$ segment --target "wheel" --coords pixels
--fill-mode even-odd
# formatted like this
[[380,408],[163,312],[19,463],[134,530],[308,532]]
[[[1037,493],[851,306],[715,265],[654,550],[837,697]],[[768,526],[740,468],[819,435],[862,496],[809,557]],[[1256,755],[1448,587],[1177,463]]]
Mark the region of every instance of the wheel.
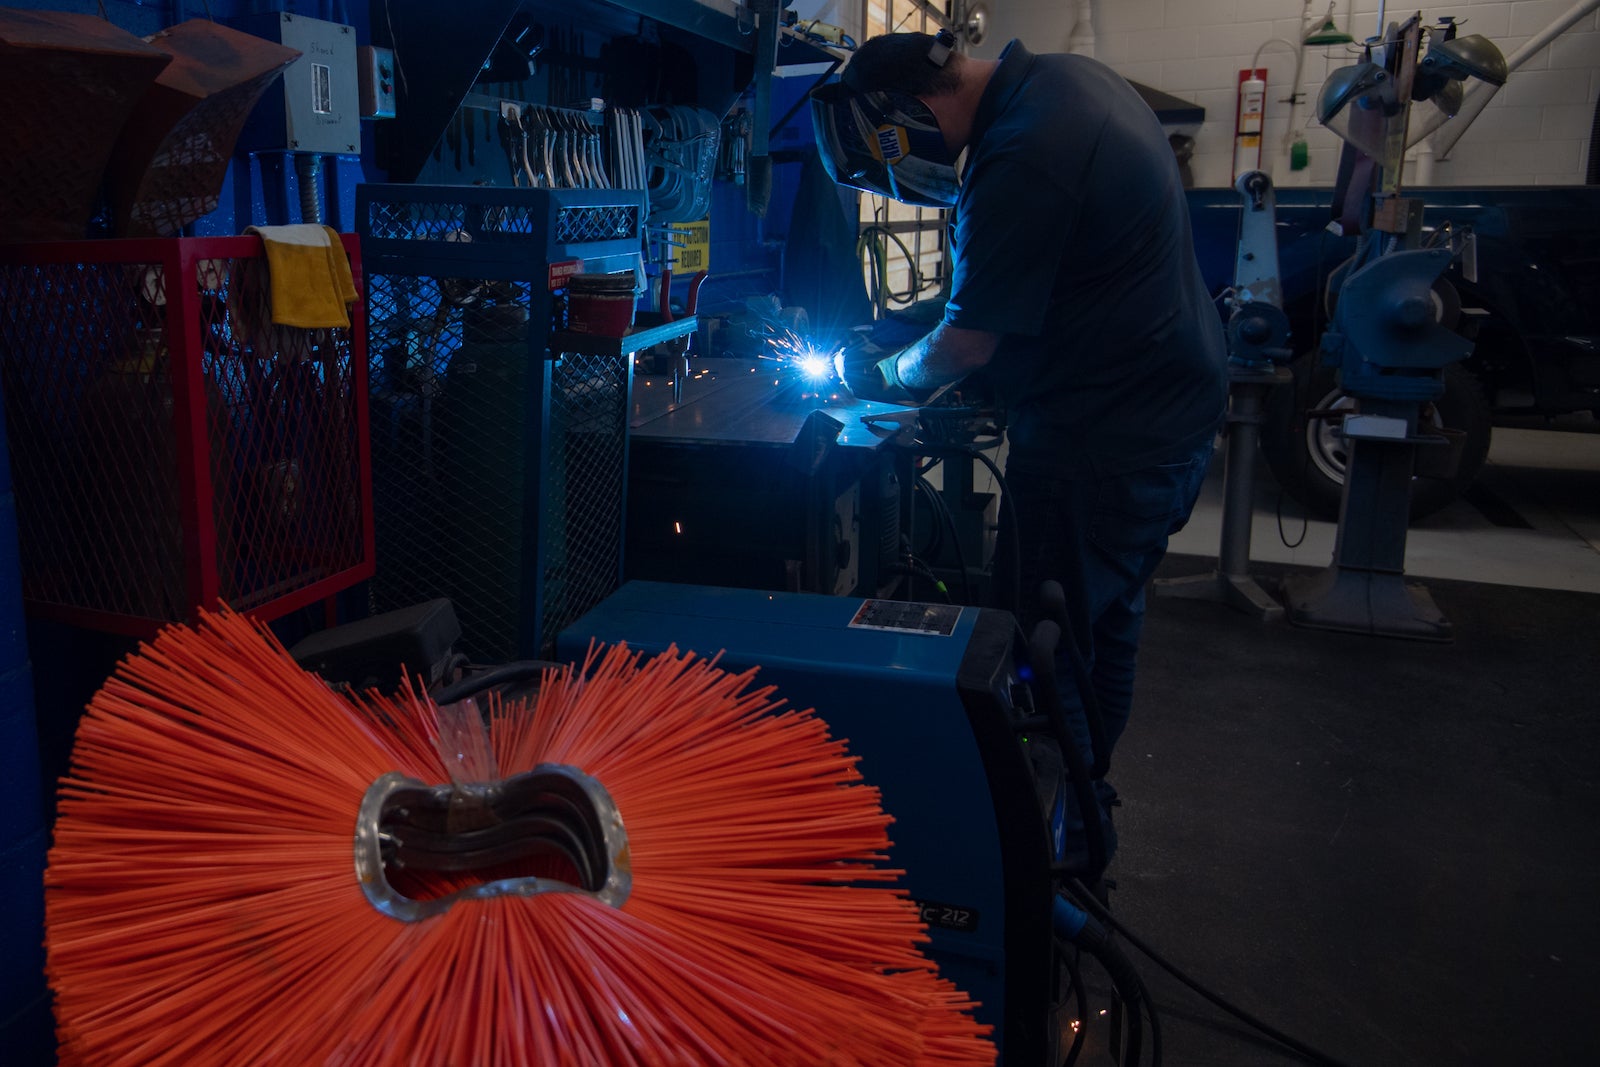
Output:
[[[1334,370],[1321,366],[1314,352],[1291,363],[1294,381],[1270,393],[1260,441],[1264,457],[1280,486],[1314,516],[1332,521],[1338,518],[1348,448],[1337,418],[1306,418],[1308,411],[1353,410],[1357,402],[1338,387]],[[1453,478],[1414,478],[1410,515],[1413,521],[1444,508],[1466,490],[1487,458],[1492,422],[1490,408],[1476,379],[1459,364],[1445,368],[1443,395],[1423,413],[1430,424],[1462,431],[1466,436],[1460,463]]]

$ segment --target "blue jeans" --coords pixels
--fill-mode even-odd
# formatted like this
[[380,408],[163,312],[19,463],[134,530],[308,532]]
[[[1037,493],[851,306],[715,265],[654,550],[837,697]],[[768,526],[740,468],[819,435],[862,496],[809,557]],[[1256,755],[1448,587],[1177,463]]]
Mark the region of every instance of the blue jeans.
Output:
[[[1131,710],[1137,652],[1145,610],[1145,588],[1167,550],[1169,537],[1187,524],[1214,450],[1210,441],[1182,460],[1108,476],[1063,477],[1014,460],[1008,464],[1007,483],[1015,507],[1018,553],[1017,570],[1002,565],[998,589],[1017,589],[1021,599],[1015,610],[1028,633],[1041,616],[1036,595],[1043,581],[1059,581],[1065,593],[1069,626],[1056,660],[1056,675],[1068,723],[1086,765],[1095,760],[1067,639],[1073,640],[1102,714],[1107,748],[1112,750],[1125,729]],[[1110,859],[1116,840],[1109,812],[1117,793],[1105,780],[1094,783]],[[1082,821],[1069,789],[1067,820],[1067,855],[1082,854]],[[1003,511],[1002,545],[1007,544],[1009,522]]]

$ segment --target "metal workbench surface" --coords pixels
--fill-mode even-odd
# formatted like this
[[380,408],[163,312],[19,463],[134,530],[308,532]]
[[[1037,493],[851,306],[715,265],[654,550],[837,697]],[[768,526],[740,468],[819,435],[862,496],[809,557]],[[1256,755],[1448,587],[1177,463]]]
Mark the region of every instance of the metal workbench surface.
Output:
[[740,443],[786,447],[794,444],[809,419],[819,412],[841,425],[836,443],[844,447],[877,448],[887,444],[895,419],[912,417],[915,409],[895,405],[854,400],[838,385],[820,392],[792,377],[792,372],[763,363],[726,359],[692,358],[680,400],[674,402],[671,375],[647,375],[635,372],[630,403],[630,428],[634,437],[667,439],[696,443]]

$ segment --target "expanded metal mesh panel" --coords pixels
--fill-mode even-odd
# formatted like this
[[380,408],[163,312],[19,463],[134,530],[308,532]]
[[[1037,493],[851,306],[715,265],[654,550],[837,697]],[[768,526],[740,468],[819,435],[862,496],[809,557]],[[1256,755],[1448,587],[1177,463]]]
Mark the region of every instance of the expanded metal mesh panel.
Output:
[[374,201],[369,204],[365,217],[363,236],[382,239],[414,239],[463,231],[466,225],[468,208],[460,203],[415,203],[384,201]]
[[87,262],[99,246],[82,243],[83,257],[61,262],[0,262],[0,362],[17,499],[25,597],[33,607],[76,623],[138,633],[190,617],[195,606],[222,602],[269,617],[360,580],[370,565],[367,550],[368,495],[361,450],[365,360],[349,329],[299,330],[269,324],[263,260],[254,239],[223,239],[209,244],[238,254],[179,259],[176,241],[117,242],[154,252],[148,259]]
[[489,282],[490,295],[462,306],[451,297],[480,292],[474,280],[384,275],[369,278],[374,485],[378,567],[372,586],[374,610],[387,611],[443,595],[453,600],[463,628],[462,651],[481,662],[499,662],[533,653],[526,635],[536,612],[539,644],[616,588],[620,569],[627,374],[627,358],[574,356],[548,364],[542,354],[544,331],[529,329],[530,284]]
[[200,319],[207,398],[207,430],[220,597],[237,609],[248,610],[363,563],[366,498],[362,478],[354,348],[349,328],[314,330],[271,325],[263,260],[210,261],[197,274],[202,283]]
[[639,210],[631,205],[619,206],[563,208],[557,212],[555,240],[564,244],[638,237]]
[[[623,493],[625,475],[628,357],[564,355],[553,368],[550,447],[553,461],[548,468],[560,473],[560,485],[551,485],[543,515],[546,543],[553,547],[544,568],[543,634],[554,635],[615,591],[622,563]],[[602,487],[615,487],[617,491],[595,491]]]
[[0,357],[15,492],[24,596],[28,601],[65,606],[86,606],[121,615],[163,619],[183,618],[187,600],[184,535],[179,506],[178,440],[174,422],[170,353],[165,340],[164,279],[159,262],[111,264],[0,265]]
[[[389,240],[465,239],[493,241],[544,237],[541,231],[546,209],[542,204],[465,205],[459,203],[372,201],[366,213],[367,237]],[[633,204],[568,206],[556,208],[551,241],[563,245],[638,239],[640,235],[640,208]]]
[[385,612],[444,595],[454,602],[464,633],[462,648],[469,656],[497,661],[515,657],[521,601],[519,565],[524,554],[525,464],[530,429],[525,402],[531,384],[525,315],[527,285],[513,286],[500,310],[466,309],[453,303],[449,294],[471,292],[472,284],[458,279],[373,275],[369,280],[374,483],[378,567],[372,585],[374,609]]
[[546,350],[563,312],[549,288],[549,263],[572,255],[612,255],[636,247],[643,203],[615,203],[621,193],[595,193],[596,203],[571,202],[580,191],[500,190],[368,186],[360,215],[373,248],[368,288],[378,569],[371,587],[373,610],[393,610],[440,596],[452,599],[463,627],[462,652],[484,664],[547,654],[557,632],[614,590],[620,580],[630,357],[559,354]]

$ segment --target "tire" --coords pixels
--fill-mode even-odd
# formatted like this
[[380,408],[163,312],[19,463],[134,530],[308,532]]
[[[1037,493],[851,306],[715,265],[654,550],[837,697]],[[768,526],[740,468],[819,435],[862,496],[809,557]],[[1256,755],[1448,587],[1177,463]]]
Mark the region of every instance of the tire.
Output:
[[[1339,512],[1347,453],[1337,420],[1305,418],[1308,411],[1355,407],[1355,401],[1339,389],[1334,370],[1321,366],[1314,352],[1292,362],[1294,381],[1270,393],[1260,441],[1264,457],[1280,486],[1315,517],[1336,522]],[[1433,513],[1453,502],[1469,487],[1488,456],[1493,416],[1477,380],[1459,364],[1444,369],[1444,394],[1424,413],[1432,424],[1462,431],[1466,436],[1460,461],[1453,478],[1414,478],[1410,512],[1412,522]]]

